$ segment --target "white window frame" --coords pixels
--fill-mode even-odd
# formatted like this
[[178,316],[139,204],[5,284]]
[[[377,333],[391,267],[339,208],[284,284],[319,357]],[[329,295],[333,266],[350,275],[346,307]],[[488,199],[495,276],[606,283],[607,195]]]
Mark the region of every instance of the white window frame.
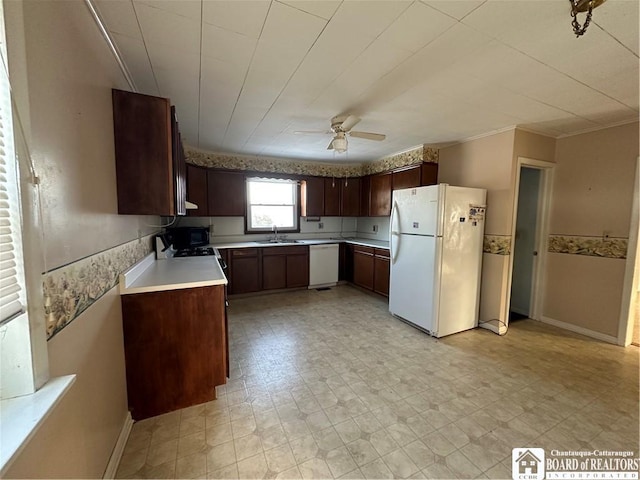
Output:
[[[268,233],[273,231],[272,226],[266,227],[254,227],[251,223],[253,206],[289,206],[293,207],[293,227],[277,227],[278,233],[294,233],[299,232],[299,216],[300,212],[299,191],[298,187],[299,183],[297,180],[289,179],[284,179],[257,177],[247,177],[245,181],[246,201],[246,233]],[[293,203],[279,204],[264,204],[252,203],[249,186],[252,182],[275,183],[283,183],[290,184],[294,190],[293,195]]]

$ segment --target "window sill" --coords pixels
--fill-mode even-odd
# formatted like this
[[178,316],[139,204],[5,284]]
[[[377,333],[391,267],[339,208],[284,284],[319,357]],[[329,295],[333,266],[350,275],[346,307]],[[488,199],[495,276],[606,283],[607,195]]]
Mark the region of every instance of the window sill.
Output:
[[77,378],[74,374],[51,379],[35,393],[0,401],[0,478],[4,478],[6,471],[18,454],[43,423],[50,413],[70,388]]

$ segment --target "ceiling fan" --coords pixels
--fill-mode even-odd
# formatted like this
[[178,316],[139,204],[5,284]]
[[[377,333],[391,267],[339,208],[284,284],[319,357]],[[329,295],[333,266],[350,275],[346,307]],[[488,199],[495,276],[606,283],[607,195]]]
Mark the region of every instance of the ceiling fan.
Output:
[[331,130],[301,131],[295,131],[294,134],[336,134],[328,145],[327,150],[334,150],[338,153],[343,153],[347,151],[347,135],[358,138],[379,141],[385,140],[386,136],[381,134],[367,132],[353,131],[350,130],[362,119],[354,115],[340,115],[331,118]]

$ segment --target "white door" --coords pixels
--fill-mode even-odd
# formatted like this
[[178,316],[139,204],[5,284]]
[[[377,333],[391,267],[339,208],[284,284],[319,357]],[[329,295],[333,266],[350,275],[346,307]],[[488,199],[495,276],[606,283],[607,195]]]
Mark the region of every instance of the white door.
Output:
[[420,187],[393,191],[392,206],[391,230],[400,233],[420,235],[440,235],[441,224],[442,216],[439,212],[439,208],[442,204],[441,198],[444,191],[444,186],[436,185],[431,186]]
[[436,267],[441,246],[441,240],[435,237],[412,235],[399,235],[395,246],[397,250],[391,252],[392,258],[390,279],[389,308],[390,312],[430,332],[434,330],[434,320],[437,309],[438,296],[437,291],[438,287]]

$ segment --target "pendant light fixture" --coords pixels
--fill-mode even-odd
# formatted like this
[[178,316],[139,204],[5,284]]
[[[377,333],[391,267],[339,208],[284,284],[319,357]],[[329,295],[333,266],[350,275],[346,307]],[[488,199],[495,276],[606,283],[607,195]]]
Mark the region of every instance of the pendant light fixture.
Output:
[[[571,7],[571,13],[572,19],[571,23],[573,28],[573,31],[577,37],[584,35],[591,21],[593,9],[594,9],[601,5],[606,0],[569,0]],[[586,13],[586,17],[584,22],[581,26],[576,16],[580,13]]]

